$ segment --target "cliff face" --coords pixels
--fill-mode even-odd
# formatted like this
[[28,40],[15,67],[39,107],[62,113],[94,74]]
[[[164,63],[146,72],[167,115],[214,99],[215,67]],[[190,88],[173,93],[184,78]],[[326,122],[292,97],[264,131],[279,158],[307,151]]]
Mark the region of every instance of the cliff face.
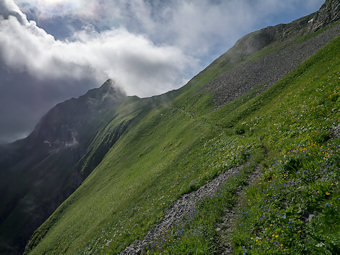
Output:
[[340,18],[340,1],[338,0],[327,0],[322,6],[319,11],[315,14],[311,20],[309,20],[310,26],[312,31],[316,31],[326,26],[339,20]]

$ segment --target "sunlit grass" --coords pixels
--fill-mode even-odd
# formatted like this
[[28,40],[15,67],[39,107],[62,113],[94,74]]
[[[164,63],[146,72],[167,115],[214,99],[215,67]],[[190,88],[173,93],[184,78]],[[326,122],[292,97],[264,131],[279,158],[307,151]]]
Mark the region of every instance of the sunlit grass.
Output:
[[[239,221],[233,235],[235,253],[246,254],[312,254],[317,253],[334,254],[338,253],[339,241],[339,180],[339,138],[331,140],[331,129],[339,124],[340,64],[340,38],[262,95],[247,102],[234,112],[222,119],[221,114],[225,114],[231,105],[212,114],[213,119],[219,119],[222,126],[233,126],[236,134],[229,131],[227,136],[222,135],[215,138],[214,151],[227,147],[229,142],[238,146],[247,145],[247,152],[250,156],[262,154],[258,159],[264,169],[263,174],[255,185],[248,189],[245,200],[248,201],[241,210]],[[223,216],[223,211],[235,204],[234,189],[241,183],[234,179],[227,183],[223,198],[215,197],[198,206],[195,217],[187,223],[182,223],[165,233],[166,241],[156,243],[147,248],[149,253],[176,254],[212,254],[218,251],[215,229]],[[227,150],[221,154],[232,157]],[[266,147],[266,153],[259,149]]]

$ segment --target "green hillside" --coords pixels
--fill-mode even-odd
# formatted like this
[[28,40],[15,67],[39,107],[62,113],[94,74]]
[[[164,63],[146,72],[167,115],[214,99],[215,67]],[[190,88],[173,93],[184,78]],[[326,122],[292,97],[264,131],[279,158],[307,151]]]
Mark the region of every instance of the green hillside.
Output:
[[339,143],[340,45],[339,0],[327,0],[318,12],[292,22],[262,29],[242,38],[230,49],[180,89],[149,98],[127,97],[110,81],[79,98],[66,101],[51,109],[28,138],[0,148],[0,195],[5,204],[0,213],[0,253],[17,254],[21,252],[32,232],[36,229],[25,250],[25,254],[232,254],[339,254]]
[[[340,217],[339,175],[340,159],[339,149],[340,63],[340,37],[339,37],[315,56],[258,97],[248,101],[235,111],[230,111],[231,104],[211,114],[211,118],[230,128],[225,129],[218,137],[211,140],[211,151],[223,151],[225,156],[229,158],[224,146],[235,143],[239,146],[246,144],[250,160],[260,164],[262,172],[256,183],[246,190],[245,196],[241,199],[241,207],[231,239],[235,254],[338,254],[340,245],[339,221]],[[198,207],[198,212],[188,223],[179,225],[168,231],[166,237],[167,241],[150,247],[156,247],[155,253],[176,254],[220,254],[224,242],[228,242],[228,237],[216,232],[216,226],[220,226],[225,210],[232,207],[236,201],[235,193],[238,186],[245,185],[252,170],[251,165],[238,176],[228,181],[218,195],[201,203]],[[243,135],[237,135],[241,129]],[[263,147],[262,153],[257,148]]]
[[140,239],[161,219],[169,205],[184,194],[194,191],[217,175],[235,166],[250,162],[249,166],[245,168],[219,191],[220,195],[204,201],[198,205],[196,214],[192,219],[165,232],[166,240],[145,248],[145,252],[151,252],[167,254],[208,254],[217,253],[225,240],[216,230],[226,208],[231,208],[236,202],[236,189],[246,184],[248,176],[256,166],[261,166],[262,172],[257,182],[246,190],[239,219],[232,236],[234,251],[241,254],[249,253],[256,254],[270,253],[277,254],[320,253],[337,254],[339,245],[339,137],[334,135],[332,130],[339,125],[340,63],[340,37],[267,90],[258,95],[260,87],[230,103],[218,108],[212,103],[213,93],[200,88],[221,73],[212,66],[193,79],[189,85],[168,95],[146,99],[127,99],[116,112],[119,117],[100,131],[87,152],[91,159],[91,148],[97,148],[109,130],[114,130],[121,121],[130,121],[125,133],[108,152],[100,163],[82,184],[53,214],[34,234],[26,250],[30,254],[89,254],[118,253],[135,240]]

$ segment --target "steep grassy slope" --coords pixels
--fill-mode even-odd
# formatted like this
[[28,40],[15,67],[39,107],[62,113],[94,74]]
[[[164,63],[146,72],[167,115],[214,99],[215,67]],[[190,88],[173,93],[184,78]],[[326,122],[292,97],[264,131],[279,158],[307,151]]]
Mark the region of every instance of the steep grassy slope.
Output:
[[[137,132],[134,126],[152,117],[155,123],[150,125],[149,140],[155,142],[152,137],[153,132],[158,129],[159,114],[166,116],[184,116],[177,121],[208,126],[213,129],[215,125],[207,122],[203,115],[213,110],[218,105],[222,105],[248,93],[252,89],[256,89],[251,97],[267,88],[316,52],[340,32],[340,24],[332,23],[339,19],[339,7],[338,0],[328,0],[320,11],[286,25],[280,25],[263,29],[250,34],[239,40],[233,48],[219,58],[181,89],[148,99],[126,98],[120,93],[113,93],[108,86],[93,90],[78,99],[72,99],[58,105],[47,114],[28,138],[0,148],[0,197],[2,204],[0,211],[0,253],[20,253],[23,249],[32,233],[81,183],[98,165],[110,149],[126,131]],[[190,150],[191,144],[179,144],[178,148]],[[193,144],[199,134],[192,131]],[[172,122],[174,127],[181,126],[186,130],[184,123],[179,124]],[[169,162],[178,154],[170,154]],[[202,129],[202,133],[210,136],[209,132]],[[333,28],[324,27],[331,23]],[[144,146],[146,139],[139,142]],[[170,138],[168,144],[175,144]],[[165,128],[161,136],[166,136]],[[178,129],[177,137],[181,134]],[[119,112],[115,111],[119,105]],[[132,141],[131,149],[135,145]],[[240,104],[234,104],[235,108]],[[167,118],[161,119],[166,122]]]
[[[272,166],[276,160],[287,160],[288,151],[313,144],[326,147],[327,134],[333,125],[338,125],[339,67],[340,38],[334,42],[281,81],[256,98],[256,90],[244,97],[211,112],[215,107],[210,103],[213,95],[202,91],[193,93],[191,89],[199,83],[204,84],[216,74],[197,76],[189,87],[185,88],[172,98],[163,101],[159,99],[137,117],[124,134],[105,156],[103,160],[84,182],[35,233],[25,252],[35,254],[59,254],[64,253],[77,254],[116,253],[120,251],[134,240],[143,237],[149,228],[161,218],[166,208],[181,195],[197,188],[219,173],[249,160],[261,161],[266,169],[266,180],[279,182],[275,175],[278,168]],[[214,227],[221,215],[225,201],[217,199],[202,206],[205,213],[201,213],[195,221],[200,232],[192,236],[191,227],[195,225],[184,226],[188,231],[181,236],[168,236],[172,241],[171,245],[164,244],[161,248],[174,253],[211,253],[215,248],[210,242],[215,234]],[[259,219],[251,218],[249,234],[241,228],[235,235],[236,250],[252,241],[246,236],[259,231],[258,224]],[[290,200],[279,206],[283,210],[290,211]],[[289,241],[292,251],[298,250],[299,242]],[[268,243],[267,250],[277,246],[273,243]],[[335,145],[340,140],[330,140]],[[123,107],[118,113],[124,115]],[[322,199],[329,199],[327,194]],[[312,108],[316,111],[306,111]]]
[[[211,150],[223,150],[231,141],[239,146],[248,145],[248,154],[256,156],[254,160],[260,162],[263,168],[263,174],[258,180],[257,184],[248,189],[242,205],[238,222],[233,234],[234,253],[239,254],[338,254],[340,245],[339,233],[340,202],[339,185],[339,145],[340,137],[333,131],[339,128],[340,116],[339,112],[340,102],[340,36],[335,41],[282,80],[259,96],[248,101],[235,111],[231,111],[234,102],[211,114],[211,118],[229,128],[211,141]],[[153,253],[172,254],[218,254],[225,252],[219,248],[228,238],[216,230],[224,216],[226,209],[231,209],[237,200],[230,194],[235,194],[237,187],[244,185],[251,169],[246,169],[242,174],[229,181],[216,197],[205,201],[198,206],[196,215],[165,233],[161,240],[149,247]],[[249,141],[256,140],[265,149],[261,154]]]
[[[156,97],[146,99],[126,98],[107,111],[94,107],[91,112],[96,118],[90,118],[86,127],[90,132],[85,132],[81,150],[59,149],[74,143],[74,134],[67,129],[72,114],[67,115],[65,132],[60,133],[51,125],[35,133],[41,147],[26,146],[19,142],[13,145],[15,149],[3,148],[4,156],[0,161],[12,169],[30,169],[30,161],[34,171],[26,171],[17,182],[19,188],[5,202],[12,207],[0,215],[4,223],[0,229],[3,243],[23,232],[21,226],[30,221],[37,225],[74,189],[62,190],[80,184],[80,175],[88,177],[78,190],[68,198],[35,233],[26,250],[35,254],[49,253],[53,254],[68,253],[79,254],[109,252],[115,253],[120,251],[134,240],[142,237],[162,216],[166,208],[181,195],[196,189],[221,172],[247,161],[262,162],[265,152],[269,152],[266,165],[270,165],[278,154],[277,144],[268,146],[269,131],[275,133],[279,127],[269,128],[274,123],[288,129],[284,119],[272,118],[273,114],[285,116],[283,111],[277,107],[280,93],[286,93],[286,87],[293,93],[299,94],[298,87],[303,85],[298,80],[298,76],[309,72],[312,66],[324,66],[318,57],[313,60],[260,97],[255,97],[279,80],[339,34],[339,23],[332,23],[339,19],[339,0],[327,0],[320,11],[287,25],[280,25],[261,30],[244,37],[229,51],[218,59],[181,89]],[[213,248],[207,240],[216,234],[212,226],[222,216],[214,213],[220,211],[209,207],[209,202],[206,210],[211,211],[211,217],[205,221],[203,212],[199,221],[212,228],[201,239],[201,247],[193,240],[183,239],[184,245],[180,242],[164,249],[190,249],[197,245],[200,251],[211,252]],[[234,180],[232,187],[226,190],[224,197],[231,207],[234,198],[227,194],[233,193],[242,184],[251,170],[247,169],[239,180]],[[1,192],[11,186],[5,183],[14,183],[17,175],[9,175],[3,170],[0,186]],[[274,139],[287,139],[287,144],[293,144],[298,131],[292,134],[284,133]],[[235,235],[236,250],[239,244],[250,246],[241,230],[239,236]],[[33,147],[35,148],[34,158],[23,156]],[[283,101],[280,107],[290,107],[295,101]],[[259,130],[249,124],[249,119],[258,121]],[[53,137],[43,133],[47,130],[55,130]],[[262,114],[267,116],[266,126],[262,126]],[[54,195],[46,199],[46,193],[52,190]],[[298,110],[299,102],[296,98],[294,107]],[[246,230],[257,234],[258,228]],[[87,115],[83,113],[82,119],[86,124]],[[325,96],[309,92],[317,98]],[[288,61],[281,61],[289,53]],[[321,54],[324,59],[332,55]],[[257,224],[254,218],[249,224]],[[254,81],[253,75],[261,77]],[[269,108],[274,108],[278,111],[271,112]],[[13,208],[19,213],[10,213]],[[5,177],[12,176],[10,182]],[[26,241],[22,237],[21,246]],[[53,150],[48,149],[52,142]],[[331,23],[332,27],[324,27]],[[33,188],[28,185],[34,183]]]

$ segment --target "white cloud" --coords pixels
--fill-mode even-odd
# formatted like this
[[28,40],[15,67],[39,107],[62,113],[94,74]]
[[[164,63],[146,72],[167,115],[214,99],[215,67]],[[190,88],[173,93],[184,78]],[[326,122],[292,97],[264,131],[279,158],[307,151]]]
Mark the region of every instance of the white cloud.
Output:
[[99,5],[99,1],[89,0],[16,0],[14,1],[22,7],[27,8],[35,7],[39,12],[39,18],[47,18],[55,16],[66,15],[72,14],[85,17],[89,17],[94,16]]
[[[6,19],[0,18],[0,52],[9,66],[27,71],[42,79],[47,78],[60,78],[81,79],[88,76],[95,76],[99,84],[108,78],[114,79],[129,94],[136,94],[140,96],[148,96],[164,92],[173,88],[183,85],[184,73],[195,61],[182,53],[178,48],[167,46],[157,46],[144,36],[133,34],[122,28],[113,29],[102,33],[83,31],[74,34],[72,40],[66,41],[56,40],[42,29],[36,26],[35,21],[28,21],[24,15],[18,12],[24,21],[20,23],[16,17],[10,16]],[[15,12],[15,6],[7,5],[12,7]]]
[[[78,0],[69,1],[63,0],[15,0],[24,9],[34,8],[38,10],[38,18],[48,18],[53,16],[76,15],[83,18],[87,18],[93,22],[105,22],[110,28],[100,32],[94,32],[91,26],[75,33],[72,37],[62,41],[55,38],[37,26],[34,21],[28,21],[13,0],[3,0],[0,4],[0,13],[3,18],[0,21],[0,51],[9,66],[25,70],[42,79],[48,77],[56,78],[61,77],[79,79],[90,76],[95,76],[99,84],[107,78],[115,79],[129,94],[136,94],[140,96],[147,96],[163,92],[181,86],[186,79],[200,68],[203,64],[199,60],[209,55],[221,53],[246,32],[250,31],[265,19],[284,10],[292,10],[301,4],[301,0],[289,0],[285,1],[275,0],[231,0],[227,1],[213,0],[171,0],[166,2],[159,0],[116,0],[112,1]],[[310,8],[320,5],[323,0],[302,1]]]
[[[87,89],[100,85],[108,78],[114,79],[131,95],[147,96],[161,93],[182,86],[188,78],[199,71],[216,57],[226,51],[238,39],[247,33],[266,26],[281,22],[287,22],[316,10],[325,0],[149,0],[0,0],[0,142],[11,140],[31,130],[41,116],[56,103],[85,93]],[[28,21],[25,14],[32,20]]]
[[90,20],[94,23],[114,27],[123,27],[133,33],[143,33],[153,42],[170,44],[181,49],[189,55],[199,57],[206,55],[218,45],[225,45],[218,50],[224,50],[246,33],[266,25],[273,25],[272,20],[281,15],[300,11],[306,14],[316,10],[324,0],[204,0],[100,0],[83,0],[63,1],[58,4],[46,3],[54,1],[38,0],[15,0],[24,8],[33,7],[39,10],[39,18],[47,18],[57,15],[71,15]]

